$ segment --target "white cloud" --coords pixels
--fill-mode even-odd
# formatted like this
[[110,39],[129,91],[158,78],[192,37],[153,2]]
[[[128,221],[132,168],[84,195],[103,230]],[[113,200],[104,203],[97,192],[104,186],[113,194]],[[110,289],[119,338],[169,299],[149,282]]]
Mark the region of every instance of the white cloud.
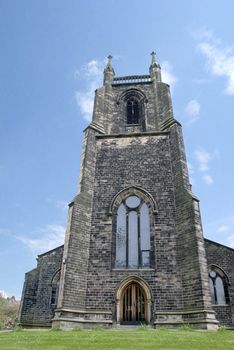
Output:
[[185,109],[185,113],[187,114],[190,123],[194,122],[199,119],[200,109],[200,105],[198,101],[194,99],[193,99],[189,101]]
[[75,95],[77,103],[80,108],[81,114],[84,119],[88,121],[91,121],[92,115],[93,105],[93,101],[94,95],[93,91],[89,91],[85,92],[76,92]]
[[205,222],[204,225],[205,229],[204,231],[206,236],[223,244],[234,248],[234,216],[230,215],[210,222],[206,224]]
[[226,225],[222,225],[218,227],[217,232],[220,233],[225,232],[230,228]]
[[162,79],[163,82],[169,84],[171,88],[171,91],[173,91],[174,86],[178,79],[177,78],[172,72],[173,67],[172,66],[168,61],[163,61],[161,65],[161,69]]
[[44,227],[45,228],[39,229],[36,233],[38,238],[31,238],[23,236],[17,237],[16,238],[18,239],[23,243],[35,254],[40,254],[55,248],[58,246],[62,245],[64,243],[65,231],[65,227],[55,224],[49,224]]
[[206,57],[208,70],[214,75],[226,77],[227,81],[225,91],[227,94],[234,95],[234,50],[233,46],[224,46],[221,40],[214,38],[212,32],[205,30],[201,36],[198,46],[199,51]]
[[202,177],[204,181],[207,185],[209,185],[213,184],[214,180],[213,179],[210,175],[206,174],[205,173]]
[[214,150],[212,153],[205,150],[204,148],[199,147],[195,150],[194,155],[194,157],[197,163],[197,170],[202,173],[202,180],[208,185],[210,185],[214,183],[214,179],[213,178],[209,173],[210,161],[212,161],[214,159],[219,157],[219,152],[218,150]]
[[100,75],[102,75],[105,62],[107,61],[105,60],[101,62],[96,61],[98,60],[93,60],[89,62],[85,68],[85,75],[89,78],[93,80],[94,77],[98,77],[99,79]]
[[93,80],[95,77],[99,77],[102,75],[105,63],[106,63],[106,60],[100,61],[94,60],[92,60],[89,62],[80,69],[77,69],[74,74],[75,78],[79,80],[82,79],[89,79]]
[[209,162],[211,161],[212,157],[211,153],[210,153],[205,150],[201,148],[198,148],[194,153],[195,158],[197,161],[199,165],[199,171],[207,171],[209,168]]
[[104,68],[106,63],[106,59],[101,61],[96,60],[92,60],[85,66],[79,70],[75,70],[75,78],[79,80],[85,80],[85,84],[86,86],[84,90],[79,90],[75,92],[75,97],[76,101],[81,113],[81,115],[86,121],[91,121],[92,117],[94,97],[95,90],[102,85],[103,73]]

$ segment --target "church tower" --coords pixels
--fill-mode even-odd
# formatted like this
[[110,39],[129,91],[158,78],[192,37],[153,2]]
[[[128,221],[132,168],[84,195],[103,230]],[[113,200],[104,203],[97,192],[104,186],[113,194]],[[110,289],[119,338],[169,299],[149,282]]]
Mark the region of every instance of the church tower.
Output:
[[148,75],[143,75],[116,77],[110,55],[105,69],[103,87],[96,90],[92,122],[85,128],[78,193],[70,204],[65,242],[63,252],[57,304],[51,326],[65,328],[93,327],[97,325],[110,326],[117,324],[132,324],[147,323],[155,327],[166,326],[179,326],[185,323],[198,328],[214,329],[218,326],[211,303],[206,256],[198,200],[191,191],[181,128],[180,123],[174,118],[169,86],[161,81],[161,69],[153,52]]

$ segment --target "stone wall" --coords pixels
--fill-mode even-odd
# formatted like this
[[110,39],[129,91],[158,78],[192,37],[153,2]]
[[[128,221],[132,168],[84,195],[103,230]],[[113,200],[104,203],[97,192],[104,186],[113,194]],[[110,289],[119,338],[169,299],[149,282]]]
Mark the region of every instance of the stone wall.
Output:
[[51,285],[53,277],[59,269],[61,269],[63,246],[61,246],[53,250],[38,256],[38,261],[37,268],[27,273],[26,272],[24,286],[22,294],[22,300],[20,308],[19,317],[19,323],[24,326],[51,326],[51,320],[53,316],[53,309],[51,305]]

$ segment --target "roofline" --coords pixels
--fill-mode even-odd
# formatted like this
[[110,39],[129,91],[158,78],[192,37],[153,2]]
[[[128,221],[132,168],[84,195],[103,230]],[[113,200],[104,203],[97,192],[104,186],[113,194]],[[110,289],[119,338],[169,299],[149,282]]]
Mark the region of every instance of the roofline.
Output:
[[206,238],[204,238],[204,240],[219,246],[222,246],[231,250],[234,252],[234,248],[232,248],[223,244],[216,242]]
[[43,256],[54,251],[59,249],[63,247],[64,245],[64,244],[60,246],[59,246],[48,251],[44,253],[38,255],[38,258]]

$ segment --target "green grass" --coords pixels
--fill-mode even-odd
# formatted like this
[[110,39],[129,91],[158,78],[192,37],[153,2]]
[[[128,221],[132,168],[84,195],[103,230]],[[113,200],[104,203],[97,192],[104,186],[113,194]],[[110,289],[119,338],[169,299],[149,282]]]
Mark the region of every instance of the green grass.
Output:
[[184,330],[154,330],[145,328],[141,329],[125,331],[107,330],[79,331],[54,331],[46,330],[42,331],[38,330],[30,331],[26,330],[20,331],[0,332],[0,349],[3,350],[85,350],[122,350],[126,349],[131,350],[158,350],[185,350],[234,350],[234,331],[222,330],[215,332]]

